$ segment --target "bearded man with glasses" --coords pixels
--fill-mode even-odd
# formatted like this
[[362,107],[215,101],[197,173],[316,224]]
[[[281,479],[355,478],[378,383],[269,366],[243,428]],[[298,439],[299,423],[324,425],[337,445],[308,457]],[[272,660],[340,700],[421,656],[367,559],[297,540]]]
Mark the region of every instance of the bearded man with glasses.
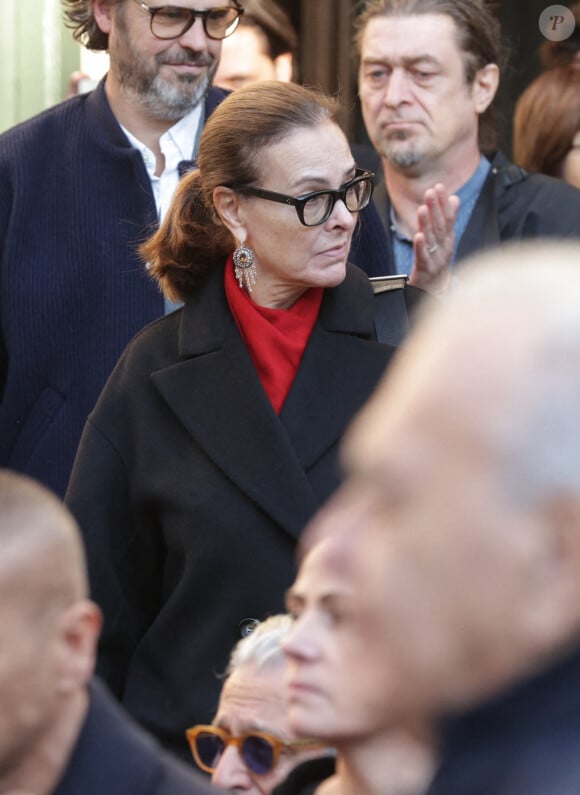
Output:
[[151,5],[141,0],[63,0],[66,18],[75,38],[92,50],[109,51],[110,71],[92,93],[72,98],[0,136],[0,264],[2,301],[0,324],[0,464],[27,473],[63,495],[83,425],[122,349],[140,328],[173,308],[147,277],[137,252],[138,244],[164,216],[181,175],[196,157],[198,141],[207,118],[228,93],[211,85],[219,61],[222,40],[236,31],[243,9],[239,0],[177,0],[174,5]]

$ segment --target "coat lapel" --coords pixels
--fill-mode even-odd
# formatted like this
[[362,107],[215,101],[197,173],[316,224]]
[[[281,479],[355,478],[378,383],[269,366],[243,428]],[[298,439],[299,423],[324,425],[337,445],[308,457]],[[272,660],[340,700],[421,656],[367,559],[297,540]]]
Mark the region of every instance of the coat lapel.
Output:
[[350,268],[345,283],[325,292],[319,320],[308,343],[301,366],[279,418],[272,408],[227,306],[222,284],[223,271],[211,278],[206,287],[185,305],[180,322],[180,361],[153,374],[152,378],[159,392],[187,430],[209,457],[233,483],[287,531],[296,537],[320,504],[306,473],[331,446],[337,444],[349,422],[368,397],[384,370],[393,350],[374,341],[373,294],[366,275],[356,268]]
[[282,425],[271,406],[228,308],[220,281],[223,277],[222,270],[217,277],[212,276],[205,288],[183,308],[180,327],[180,361],[153,374],[152,378],[159,392],[190,434],[228,478],[279,524],[297,537],[318,505],[311,485]]
[[319,321],[314,330],[304,355],[300,369],[281,413],[281,419],[287,429],[302,466],[307,469],[331,446],[338,443],[350,421],[368,398],[384,371],[394,349],[376,343],[373,322],[374,297],[367,278],[359,269],[350,267],[344,284],[326,292]]

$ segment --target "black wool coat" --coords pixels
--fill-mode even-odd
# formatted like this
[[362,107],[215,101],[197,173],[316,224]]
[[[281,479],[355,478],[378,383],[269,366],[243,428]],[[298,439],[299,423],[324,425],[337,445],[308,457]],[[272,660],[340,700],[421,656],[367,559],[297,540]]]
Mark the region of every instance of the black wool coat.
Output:
[[220,689],[218,675],[224,671],[232,647],[252,621],[284,609],[284,593],[295,577],[295,545],[307,521],[341,481],[337,447],[347,425],[372,392],[394,350],[376,341],[373,323],[373,296],[366,275],[351,265],[342,285],[325,291],[321,310],[290,393],[279,417],[273,411],[225,300],[222,271],[212,275],[204,288],[189,299],[183,309],[149,325],[134,338],[119,361],[84,429],[66,500],[80,524],[86,545],[92,594],[105,613],[98,670],[129,711],[169,747],[188,756],[183,733],[186,727],[212,719]]

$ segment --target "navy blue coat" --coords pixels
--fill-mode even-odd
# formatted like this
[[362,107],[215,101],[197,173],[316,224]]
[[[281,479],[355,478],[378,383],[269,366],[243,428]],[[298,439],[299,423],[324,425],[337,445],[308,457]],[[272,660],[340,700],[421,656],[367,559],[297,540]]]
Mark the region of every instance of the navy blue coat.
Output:
[[[0,464],[36,478],[63,495],[84,423],[110,373],[127,343],[141,328],[164,313],[164,301],[137,254],[136,247],[158,221],[150,182],[140,152],[131,146],[112,113],[102,83],[90,94],[71,98],[0,135]],[[211,88],[204,103],[206,118],[227,94],[219,88]]]
[[52,795],[210,795],[214,791],[203,778],[161,749],[158,744],[130,719],[118,706],[98,681],[94,680],[90,686],[90,703],[88,712],[63,778]]

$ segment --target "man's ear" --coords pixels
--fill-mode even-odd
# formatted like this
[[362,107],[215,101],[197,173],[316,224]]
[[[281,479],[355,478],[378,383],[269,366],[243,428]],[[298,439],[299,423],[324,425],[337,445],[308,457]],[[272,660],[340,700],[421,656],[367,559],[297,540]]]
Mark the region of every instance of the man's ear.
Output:
[[529,622],[535,628],[539,642],[545,641],[548,649],[555,649],[570,642],[580,630],[580,500],[576,495],[560,494],[549,500],[540,510],[542,514],[542,538],[535,564],[535,586],[531,600]]
[[97,24],[99,28],[103,33],[108,34],[110,33],[112,25],[113,9],[113,5],[110,0],[92,0],[93,13]]
[[95,670],[97,645],[102,623],[102,616],[99,608],[95,603],[87,599],[83,599],[75,602],[65,610],[60,618],[59,631],[59,638],[61,653],[61,661],[58,688],[60,692],[67,693],[78,689],[86,684],[92,676]]
[[292,82],[293,72],[293,58],[292,53],[283,53],[275,58],[274,65],[276,80],[283,82]]
[[484,113],[491,104],[498,90],[500,77],[499,68],[496,64],[487,64],[476,73],[472,88],[472,96],[476,113],[480,115]]
[[244,214],[239,195],[229,187],[219,186],[214,189],[213,195],[213,199],[215,210],[223,223],[228,229],[236,240],[244,243],[247,237],[247,229],[245,223]]

